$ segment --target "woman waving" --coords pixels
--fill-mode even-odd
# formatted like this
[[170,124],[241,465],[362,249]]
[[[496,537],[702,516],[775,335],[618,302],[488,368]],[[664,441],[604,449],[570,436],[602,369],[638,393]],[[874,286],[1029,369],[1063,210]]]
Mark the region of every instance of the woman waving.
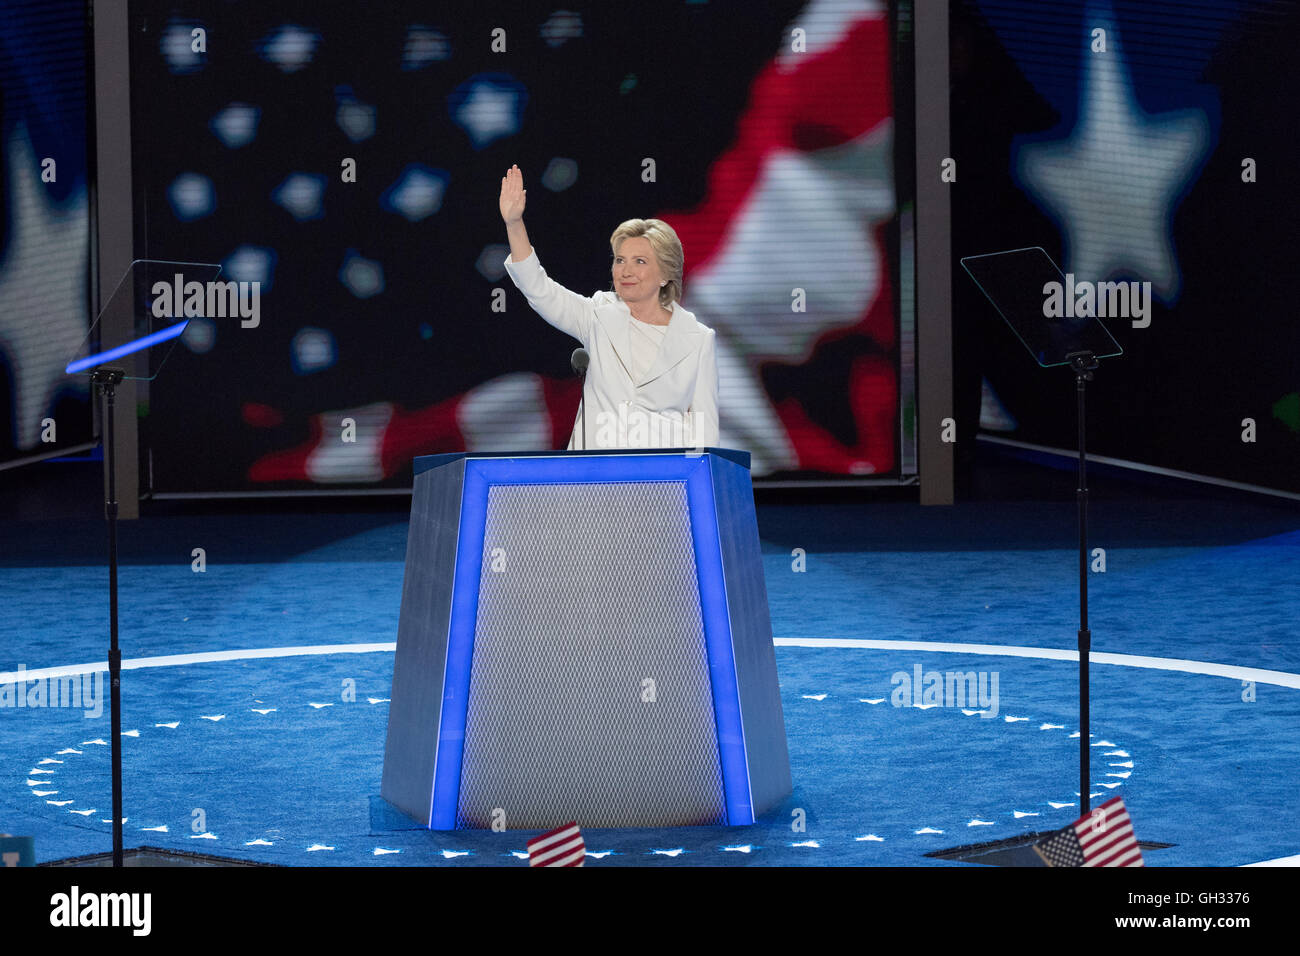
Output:
[[526,198],[521,171],[514,165],[501,180],[500,208],[512,252],[504,266],[529,303],[547,322],[579,340],[591,356],[584,386],[585,435],[580,411],[569,444],[569,449],[707,447],[718,442],[717,373],[713,332],[680,305],[684,255],[678,236],[668,224],[658,219],[629,219],[612,232],[611,291],[599,291],[588,297],[568,290],[548,277],[530,243],[523,221]]

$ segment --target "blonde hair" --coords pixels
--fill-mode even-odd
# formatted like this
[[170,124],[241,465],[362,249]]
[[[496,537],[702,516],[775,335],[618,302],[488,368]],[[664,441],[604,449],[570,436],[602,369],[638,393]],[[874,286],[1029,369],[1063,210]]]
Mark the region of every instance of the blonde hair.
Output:
[[684,251],[676,232],[664,221],[657,219],[629,219],[618,226],[611,236],[611,247],[615,255],[624,239],[642,237],[649,241],[662,274],[667,281],[659,291],[659,300],[662,307],[669,308],[673,302],[680,301],[683,288]]

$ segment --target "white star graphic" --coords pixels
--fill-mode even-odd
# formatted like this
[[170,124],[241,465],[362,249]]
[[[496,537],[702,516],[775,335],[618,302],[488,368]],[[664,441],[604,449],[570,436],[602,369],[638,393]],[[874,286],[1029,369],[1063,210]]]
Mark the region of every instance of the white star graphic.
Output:
[[1211,150],[1210,124],[1202,110],[1188,108],[1149,116],[1138,106],[1113,23],[1105,13],[1090,11],[1086,24],[1106,29],[1107,52],[1089,52],[1080,99],[1079,120],[1067,140],[1023,145],[1014,156],[1019,177],[1034,200],[1061,224],[1064,236],[1066,271],[1088,281],[1101,281],[1122,272],[1152,283],[1152,290],[1167,304],[1175,299],[1181,284],[1171,236],[1174,208],[1189,180]]
[[40,164],[24,125],[18,125],[7,143],[12,232],[0,270],[0,350],[8,357],[13,370],[15,402],[15,436],[18,449],[32,449],[38,442],[42,419],[59,389],[87,390],[86,376],[65,376],[64,368],[87,333],[85,278],[88,250],[87,208],[84,190],[68,200],[65,212],[49,199],[40,178]]
[[476,149],[480,149],[497,139],[517,133],[520,127],[522,107],[518,90],[486,81],[473,82],[465,99],[454,109],[452,119],[468,133]]

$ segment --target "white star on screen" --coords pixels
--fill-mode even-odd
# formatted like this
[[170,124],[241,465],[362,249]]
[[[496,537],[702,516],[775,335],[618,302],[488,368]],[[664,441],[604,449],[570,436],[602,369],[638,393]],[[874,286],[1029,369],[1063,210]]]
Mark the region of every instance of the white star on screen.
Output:
[[552,49],[562,46],[566,41],[583,37],[583,22],[580,14],[570,11],[560,10],[553,13],[541,27],[539,32],[545,43]]
[[88,252],[87,210],[84,192],[68,199],[63,210],[49,198],[39,179],[40,164],[24,125],[18,125],[7,142],[10,216],[14,227],[0,263],[0,289],[4,290],[5,309],[0,310],[0,348],[11,365],[14,402],[13,425],[17,449],[31,449],[38,444],[42,420],[61,388],[84,392],[87,388],[85,376],[65,376],[64,369],[87,332],[84,274]]
[[409,164],[395,183],[385,192],[380,201],[382,208],[401,215],[411,222],[418,222],[437,212],[440,207],[449,177],[445,170],[435,170],[420,164]]
[[222,264],[222,279],[246,282],[258,282],[260,286],[259,292],[263,294],[271,290],[276,255],[272,249],[248,245],[241,245]]
[[1212,147],[1209,123],[1202,111],[1188,108],[1149,116],[1138,106],[1113,23],[1096,16],[1086,19],[1089,31],[1097,26],[1106,30],[1107,52],[1086,54],[1078,122],[1067,140],[1022,145],[1012,150],[1017,174],[1030,196],[1060,224],[1064,236],[1065,270],[1087,281],[1101,281],[1118,274],[1127,274],[1152,283],[1152,290],[1167,304],[1176,298],[1181,283],[1171,236],[1173,215],[1178,199]]
[[324,175],[300,173],[291,173],[272,193],[272,199],[292,215],[299,222],[315,220],[324,217],[323,200],[326,183]]
[[193,21],[171,20],[160,35],[160,50],[170,72],[177,75],[182,75],[196,72],[202,69],[204,65],[203,55],[193,49],[194,43],[193,29],[199,28],[199,24]]
[[384,290],[385,286],[382,267],[379,262],[362,257],[354,250],[348,250],[343,264],[340,269],[339,276],[340,282],[355,296],[360,299],[370,298]]
[[211,350],[215,344],[216,326],[213,321],[204,317],[195,316],[189,319],[179,340],[195,354],[205,354]]
[[295,373],[301,375],[329,368],[335,363],[337,356],[337,349],[333,335],[326,329],[308,327],[300,330],[294,337],[292,344],[292,362]]
[[500,280],[505,274],[504,260],[510,253],[509,247],[504,244],[490,244],[484,248],[477,260],[475,266],[478,272],[486,279],[493,282]]
[[259,52],[265,60],[272,63],[285,73],[292,73],[302,69],[312,61],[320,38],[319,34],[296,25],[286,24],[265,38],[259,46]]
[[232,103],[213,117],[208,126],[213,133],[227,148],[238,149],[252,142],[256,134],[261,112],[259,107],[243,103]]
[[419,70],[434,63],[446,60],[450,55],[450,42],[444,34],[433,28],[416,24],[409,27],[405,42],[401,68],[405,71]]
[[375,135],[377,110],[375,106],[361,101],[347,91],[341,91],[337,94],[338,104],[335,120],[338,126],[352,142],[361,142]]
[[206,217],[214,211],[216,201],[215,192],[212,181],[207,177],[192,171],[177,176],[168,188],[168,200],[177,219],[186,222]]
[[451,112],[453,121],[467,132],[476,150],[481,149],[497,139],[517,133],[520,128],[523,100],[522,89],[501,82],[473,79],[460,87],[451,97]]
[[570,187],[576,183],[578,174],[578,166],[576,160],[560,157],[553,157],[549,162],[540,179],[543,186],[554,192],[560,192]]

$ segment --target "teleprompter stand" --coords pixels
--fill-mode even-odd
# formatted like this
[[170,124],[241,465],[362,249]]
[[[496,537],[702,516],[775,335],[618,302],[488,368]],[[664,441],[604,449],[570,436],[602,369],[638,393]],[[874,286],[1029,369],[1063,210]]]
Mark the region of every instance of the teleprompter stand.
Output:
[[110,690],[113,867],[123,866],[123,805],[120,689],[121,667],[118,618],[118,513],[114,419],[116,389],[125,379],[152,381],[188,324],[189,318],[202,314],[205,302],[212,301],[207,288],[220,274],[220,265],[156,260],[137,260],[131,264],[64,371],[68,375],[86,374],[99,393],[106,466],[105,487],[105,512],[109,535],[109,573],[110,643],[108,659]]
[[118,569],[118,547],[117,536],[118,504],[116,496],[115,466],[116,462],[113,424],[116,386],[124,380],[124,370],[112,367],[97,367],[91,374],[91,380],[101,395],[101,419],[106,462],[105,497],[105,513],[108,526],[109,550],[110,644],[108,663],[110,683],[113,867],[123,866],[120,687],[121,659],[119,644],[117,575]]
[[1077,636],[1079,663],[1079,784],[1082,814],[1090,813],[1090,732],[1089,657],[1092,638],[1088,620],[1087,545],[1088,492],[1086,474],[1086,383],[1093,380],[1100,359],[1123,355],[1119,345],[1095,315],[1050,317],[1044,305],[1047,285],[1054,282],[1063,290],[1067,281],[1050,257],[1039,246],[961,259],[964,267],[1041,367],[1066,365],[1074,372],[1077,403],[1078,448],[1078,527],[1079,625]]

